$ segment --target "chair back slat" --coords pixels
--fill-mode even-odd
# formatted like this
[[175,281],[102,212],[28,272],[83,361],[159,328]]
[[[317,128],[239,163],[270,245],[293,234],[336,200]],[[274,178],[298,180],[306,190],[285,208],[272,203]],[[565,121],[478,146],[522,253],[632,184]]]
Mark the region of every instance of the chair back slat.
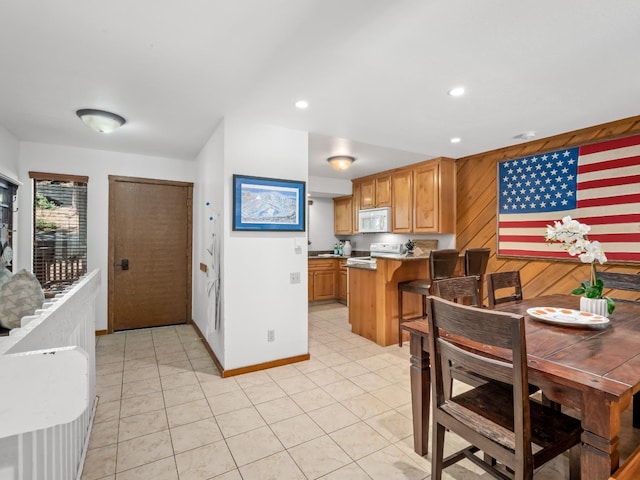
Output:
[[473,306],[480,306],[479,280],[477,276],[465,276],[461,277],[454,277],[447,279],[438,280],[434,281],[432,286],[433,290],[433,294],[441,298],[458,303],[465,303],[466,300]]
[[612,272],[597,272],[597,278],[604,282],[605,288],[610,289],[629,291],[640,292],[640,274],[632,274]]

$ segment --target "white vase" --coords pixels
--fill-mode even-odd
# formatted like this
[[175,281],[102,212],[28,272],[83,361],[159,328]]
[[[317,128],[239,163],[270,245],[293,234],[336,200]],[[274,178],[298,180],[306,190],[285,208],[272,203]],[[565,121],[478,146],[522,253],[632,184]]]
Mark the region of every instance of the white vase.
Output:
[[584,297],[580,297],[580,310],[607,317],[608,313],[607,300],[605,299],[589,298],[582,296]]
[[349,240],[345,240],[344,242],[343,249],[343,256],[350,256],[352,252],[352,248],[351,244]]

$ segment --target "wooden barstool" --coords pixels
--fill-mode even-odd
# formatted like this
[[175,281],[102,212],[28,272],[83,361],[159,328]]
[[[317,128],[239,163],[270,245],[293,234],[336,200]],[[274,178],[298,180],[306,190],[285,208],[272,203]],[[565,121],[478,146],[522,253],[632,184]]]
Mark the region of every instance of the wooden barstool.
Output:
[[[419,279],[401,282],[398,283],[398,324],[399,346],[402,346],[402,332],[401,323],[419,318],[426,318],[427,305],[426,300],[427,296],[431,294],[431,285],[433,281],[452,277],[456,268],[459,256],[459,250],[455,249],[445,249],[441,250],[431,250],[429,258],[429,279]],[[403,316],[403,292],[418,294],[422,296],[422,315],[405,319]]]
[[485,275],[489,257],[491,252],[491,248],[470,248],[465,251],[465,276],[475,276],[478,278],[479,288],[480,306],[483,306],[484,292],[483,288]]

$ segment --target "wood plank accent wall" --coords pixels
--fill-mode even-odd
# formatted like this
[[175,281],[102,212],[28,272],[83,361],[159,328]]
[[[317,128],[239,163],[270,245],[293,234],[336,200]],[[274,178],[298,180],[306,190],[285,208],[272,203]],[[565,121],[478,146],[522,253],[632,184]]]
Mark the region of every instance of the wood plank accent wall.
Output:
[[[553,293],[568,294],[590,275],[587,265],[578,262],[506,259],[496,259],[497,238],[496,233],[497,226],[496,183],[497,169],[496,165],[499,161],[527,156],[565,147],[573,147],[596,141],[628,135],[640,132],[640,115],[625,119],[491,151],[461,158],[456,161],[457,173],[457,247],[462,251],[467,248],[476,247],[489,247],[492,251],[486,272],[499,271],[520,270],[524,297],[531,297]],[[640,265],[606,265],[598,266],[598,270],[615,272],[640,273]],[[605,294],[609,294],[613,297],[631,299],[640,301],[640,295],[636,293],[605,290]]]

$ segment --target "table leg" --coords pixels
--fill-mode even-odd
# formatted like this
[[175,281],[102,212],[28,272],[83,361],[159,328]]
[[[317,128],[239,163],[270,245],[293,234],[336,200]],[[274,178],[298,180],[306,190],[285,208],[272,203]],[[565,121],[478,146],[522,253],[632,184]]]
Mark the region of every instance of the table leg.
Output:
[[414,444],[414,451],[422,456],[426,455],[428,450],[429,422],[430,396],[430,366],[427,339],[411,332],[410,339],[411,366],[410,370]]
[[584,397],[584,407],[582,413],[582,425],[584,430],[582,436],[582,444],[580,458],[582,480],[595,480],[606,479],[618,467],[620,458],[619,445],[620,421],[621,405],[613,401],[608,402],[599,396]]

